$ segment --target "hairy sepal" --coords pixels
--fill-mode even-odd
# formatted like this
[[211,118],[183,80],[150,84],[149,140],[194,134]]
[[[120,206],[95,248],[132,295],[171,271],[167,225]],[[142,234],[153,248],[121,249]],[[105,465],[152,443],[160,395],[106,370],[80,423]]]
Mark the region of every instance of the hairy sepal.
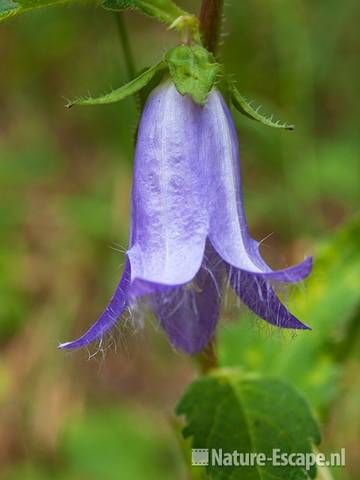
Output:
[[167,63],[171,77],[178,91],[182,95],[190,95],[195,102],[201,105],[205,104],[207,97],[214,85],[220,70],[220,65],[216,63],[214,56],[201,46],[196,46],[180,45],[167,52],[165,56],[165,62]]
[[67,109],[75,105],[94,105],[109,104],[117,102],[137,93],[147,86],[152,80],[156,74],[166,68],[166,63],[162,61],[154,66],[146,70],[128,83],[104,95],[97,97],[83,97],[70,101],[66,105]]
[[232,103],[237,110],[244,115],[251,119],[261,123],[266,126],[279,129],[293,130],[295,129],[295,125],[288,124],[273,120],[273,115],[266,116],[259,113],[260,107],[255,108],[252,106],[252,102],[247,101],[244,96],[241,95],[239,91],[233,84],[230,88],[230,92]]

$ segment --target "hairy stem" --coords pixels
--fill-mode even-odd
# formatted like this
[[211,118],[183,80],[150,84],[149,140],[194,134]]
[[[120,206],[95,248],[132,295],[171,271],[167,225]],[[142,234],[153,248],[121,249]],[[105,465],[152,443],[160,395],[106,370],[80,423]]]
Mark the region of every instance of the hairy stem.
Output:
[[200,29],[203,42],[204,46],[212,53],[216,54],[218,49],[221,30],[222,17],[222,13],[224,4],[224,0],[203,0],[200,13]]
[[218,361],[216,349],[216,340],[214,337],[209,343],[207,347],[206,347],[197,355],[196,359],[202,374],[207,374],[211,370],[218,367]]

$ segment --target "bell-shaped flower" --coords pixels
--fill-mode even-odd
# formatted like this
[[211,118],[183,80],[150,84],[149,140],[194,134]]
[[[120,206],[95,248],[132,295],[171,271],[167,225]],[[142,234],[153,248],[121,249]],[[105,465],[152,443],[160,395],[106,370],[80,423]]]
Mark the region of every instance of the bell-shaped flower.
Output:
[[60,348],[68,349],[81,347],[103,337],[126,311],[145,301],[158,319],[174,347],[191,354],[201,351],[213,337],[219,317],[224,287],[229,285],[248,308],[265,321],[282,328],[303,329],[309,328],[292,315],[278,297],[273,287],[274,282],[293,283],[303,280],[310,272],[312,265],[311,257],[295,267],[274,271],[266,264],[259,252],[259,243],[249,236],[245,215],[241,187],[239,149],[236,130],[228,108],[220,93],[215,88],[211,91],[204,107],[197,104],[188,96],[180,95],[171,81],[166,81],[154,90],[148,99],[142,115],[137,139],[132,197],[130,240],[123,275],[115,292],[107,307],[96,323],[81,337],[75,341],[61,344]]

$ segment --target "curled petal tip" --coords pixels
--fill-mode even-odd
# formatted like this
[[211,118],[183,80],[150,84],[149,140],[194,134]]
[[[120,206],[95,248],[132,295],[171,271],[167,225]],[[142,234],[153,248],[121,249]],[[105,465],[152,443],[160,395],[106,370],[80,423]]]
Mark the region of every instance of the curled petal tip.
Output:
[[230,276],[230,282],[233,288],[244,304],[259,317],[271,324],[280,328],[302,330],[308,330],[311,328],[298,320],[286,307],[280,300],[271,285],[265,279],[260,276],[251,274],[240,270],[233,270]]
[[297,318],[289,312],[285,306],[283,306],[284,308],[281,315],[272,322],[271,319],[262,317],[267,321],[278,327],[286,329],[295,330],[311,330],[311,327],[303,323]]
[[80,339],[73,341],[68,342],[60,343],[57,348],[61,350],[67,350],[79,348],[85,345],[85,343],[81,341],[81,337]]
[[57,347],[61,350],[76,349],[87,345],[97,340],[101,341],[105,334],[109,332],[121,316],[127,306],[127,293],[129,284],[130,272],[130,263],[127,259],[123,274],[114,294],[106,308],[95,324],[90,327],[87,332],[79,338],[70,342],[60,343]]
[[311,331],[312,329],[311,327],[301,322],[296,317],[292,316],[292,322],[287,326],[284,328],[288,328],[298,330],[307,330]]
[[306,278],[311,272],[313,267],[313,257],[311,256],[307,257],[306,257],[304,261],[297,267],[299,267],[298,271],[299,275],[299,279],[302,280]]
[[305,269],[306,267],[307,269],[307,275],[310,274],[311,271],[313,267],[313,257],[311,256],[307,256],[309,257],[306,257],[303,263]]
[[312,269],[313,263],[313,257],[307,257],[303,262],[294,266],[279,270],[269,272],[265,272],[260,275],[264,278],[285,283],[296,283],[301,281],[305,279],[310,273]]
[[313,328],[305,324],[301,324],[303,325],[297,329],[307,330],[311,331],[312,329]]
[[[106,310],[98,321],[83,335],[77,339],[73,341],[61,343],[57,347],[62,350],[66,350],[80,348],[89,344],[97,340],[101,341],[104,336],[112,327],[116,321],[116,317],[109,318]],[[104,326],[104,321],[106,323]]]
[[74,349],[83,347],[97,340],[101,341],[104,336],[114,325],[118,317],[109,312],[109,306],[105,311],[100,317],[98,321],[83,335],[77,339],[69,342],[61,343],[58,346],[59,349],[64,350]]
[[57,348],[61,350],[67,350],[79,348],[91,342],[83,339],[83,337],[80,337],[79,339],[72,341],[68,342],[60,343]]

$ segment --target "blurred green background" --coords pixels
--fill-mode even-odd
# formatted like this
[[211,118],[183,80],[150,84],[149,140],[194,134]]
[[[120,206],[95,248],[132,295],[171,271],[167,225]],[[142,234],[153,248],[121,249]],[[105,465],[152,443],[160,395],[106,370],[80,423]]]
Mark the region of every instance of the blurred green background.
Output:
[[[69,354],[56,350],[57,343],[76,337],[94,321],[106,303],[120,275],[128,232],[133,140],[138,119],[133,99],[109,106],[64,109],[65,98],[101,93],[128,80],[113,14],[83,5],[34,12],[0,24],[0,471],[1,480],[186,479],[189,474],[172,430],[172,412],[177,399],[197,372],[189,359],[173,351],[152,319],[135,319],[146,326],[138,332],[126,324],[107,340],[105,352],[93,350]],[[319,417],[323,433],[323,452],[347,448],[347,467],[333,472],[334,477],[344,480],[360,479],[360,381],[359,376],[360,224],[357,215],[360,197],[359,128],[359,71],[358,30],[360,7],[358,0],[292,0],[243,0],[227,6],[221,59],[237,80],[240,91],[249,99],[255,99],[270,113],[298,126],[293,133],[268,129],[234,113],[241,142],[243,182],[249,225],[256,239],[268,237],[262,251],[274,267],[285,266],[314,252],[317,261],[310,281],[290,293],[289,304],[314,331],[293,338],[265,327],[241,310],[225,314],[220,329],[220,357],[222,365],[242,365],[253,370],[282,375],[305,392]],[[138,70],[152,64],[178,40],[175,34],[137,14],[125,15]],[[191,11],[199,11],[199,1],[178,2]]]

